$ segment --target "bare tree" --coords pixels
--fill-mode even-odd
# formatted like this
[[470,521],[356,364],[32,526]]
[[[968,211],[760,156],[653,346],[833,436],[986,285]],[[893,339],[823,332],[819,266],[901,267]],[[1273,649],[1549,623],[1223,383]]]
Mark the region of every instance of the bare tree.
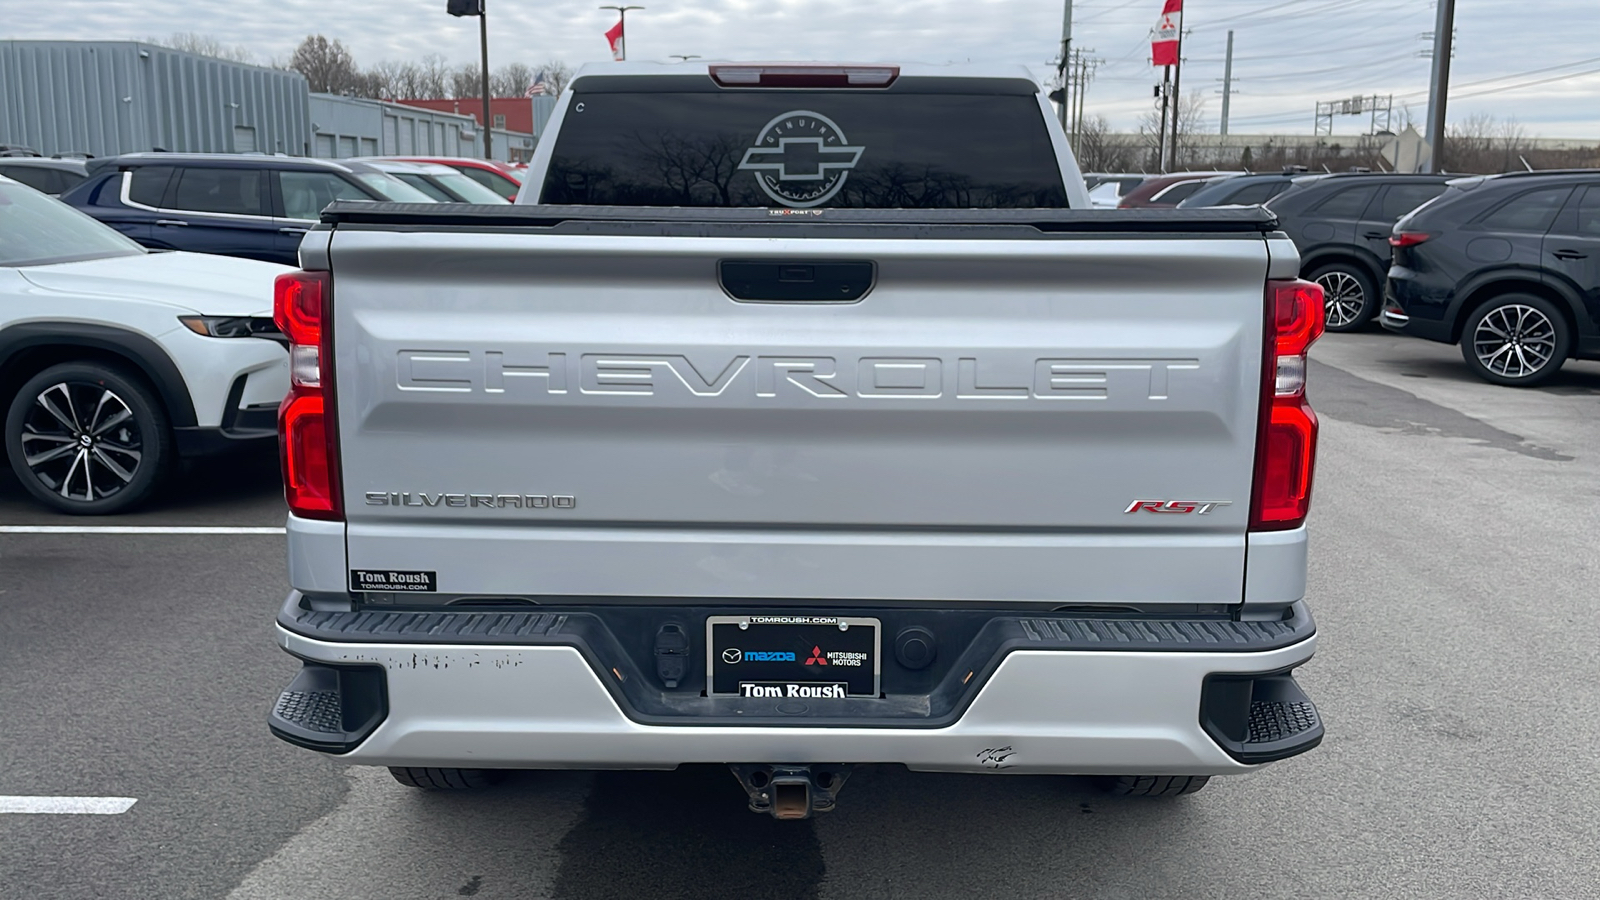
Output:
[[449,96],[456,99],[469,99],[481,97],[482,90],[479,66],[475,63],[468,63],[456,68],[449,73]]
[[1102,115],[1085,118],[1076,136],[1076,157],[1082,170],[1086,172],[1120,172],[1138,168],[1140,164],[1140,151],[1137,145],[1111,132],[1108,121]]
[[305,76],[313,93],[353,94],[361,86],[358,72],[351,54],[339,40],[330,40],[319,34],[306,37],[296,49],[289,62],[288,68]]
[[[1206,95],[1200,91],[1194,91],[1187,96],[1179,98],[1177,117],[1177,151],[1176,158],[1180,167],[1189,165],[1195,154],[1191,137],[1206,129],[1205,117]],[[1163,145],[1161,132],[1162,118],[1159,103],[1142,115],[1139,132],[1143,137],[1145,147],[1156,171],[1162,171],[1163,162],[1159,157],[1160,149]],[[1170,141],[1172,123],[1169,118],[1165,124]]]
[[251,51],[242,45],[227,46],[213,36],[190,32],[178,32],[163,38],[152,37],[145,39],[147,43],[204,56],[236,62],[253,63],[254,57]]
[[522,97],[532,83],[536,73],[530,66],[520,62],[514,62],[500,66],[491,74],[491,91],[495,97]]
[[547,60],[536,68],[543,73],[548,89],[555,95],[562,93],[575,75],[573,67],[561,60],[553,58]]
[[451,68],[447,60],[441,54],[427,54],[420,59],[416,73],[417,79],[415,90],[410,97],[422,99],[450,99]]

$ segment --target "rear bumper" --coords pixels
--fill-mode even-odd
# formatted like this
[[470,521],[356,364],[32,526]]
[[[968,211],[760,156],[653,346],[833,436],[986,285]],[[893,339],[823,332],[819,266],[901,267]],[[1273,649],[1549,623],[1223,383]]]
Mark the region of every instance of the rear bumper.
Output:
[[[1060,774],[1230,774],[1313,748],[1322,738],[1321,720],[1287,673],[1311,658],[1316,642],[1302,609],[1305,631],[1282,635],[1293,642],[1258,651],[1220,648],[1206,639],[1185,650],[1110,637],[1104,650],[1006,648],[984,675],[973,669],[971,694],[943,721],[861,717],[856,724],[798,704],[739,715],[676,718],[642,716],[623,688],[631,680],[649,680],[642,672],[595,665],[593,648],[557,643],[439,643],[439,616],[421,618],[413,639],[397,633],[388,642],[323,640],[278,624],[278,644],[308,664],[274,711],[273,730],[284,739],[367,765],[499,768],[668,769],[686,763],[899,763],[918,771]],[[890,696],[883,699],[812,702],[892,705],[916,699]],[[322,697],[321,727],[306,710]]]
[[1444,343],[1453,343],[1452,320],[1448,314],[1453,285],[1432,285],[1423,283],[1412,269],[1400,266],[1392,266],[1385,283],[1385,298],[1379,321],[1382,327],[1392,332]]

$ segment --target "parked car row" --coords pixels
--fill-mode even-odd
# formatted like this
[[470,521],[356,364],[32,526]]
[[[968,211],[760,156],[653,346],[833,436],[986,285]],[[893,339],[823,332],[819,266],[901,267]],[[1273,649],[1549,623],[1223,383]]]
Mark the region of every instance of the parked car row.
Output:
[[1153,176],[1093,172],[1085,178],[1096,208],[1193,207],[1266,204],[1299,250],[1303,277],[1324,287],[1326,331],[1347,332],[1365,328],[1376,318],[1390,331],[1460,345],[1468,369],[1494,384],[1529,386],[1549,380],[1569,358],[1600,359],[1600,169],[1522,172],[1489,176],[1352,172],[1331,174],[1190,172]]
[[62,194],[63,200],[149,248],[209,253],[293,265],[303,235],[315,224],[323,208],[335,200],[506,203],[503,195],[465,173],[479,161],[466,160],[450,165],[378,159],[339,161],[257,155],[139,153],[89,161],[86,180]]

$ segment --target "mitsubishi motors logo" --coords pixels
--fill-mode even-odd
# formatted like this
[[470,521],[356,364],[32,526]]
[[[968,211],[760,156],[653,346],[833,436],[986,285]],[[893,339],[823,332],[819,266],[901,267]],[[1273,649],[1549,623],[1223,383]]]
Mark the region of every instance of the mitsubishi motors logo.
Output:
[[833,198],[845,184],[850,170],[858,164],[866,148],[850,145],[837,124],[827,117],[809,110],[796,110],[779,115],[767,123],[759,133],[753,147],[747,149],[738,169],[753,171],[760,187],[771,199],[782,206],[799,209],[818,206]]
[[829,661],[823,654],[819,646],[814,646],[812,656],[805,661],[804,665],[810,666],[814,664],[819,665],[828,665]]

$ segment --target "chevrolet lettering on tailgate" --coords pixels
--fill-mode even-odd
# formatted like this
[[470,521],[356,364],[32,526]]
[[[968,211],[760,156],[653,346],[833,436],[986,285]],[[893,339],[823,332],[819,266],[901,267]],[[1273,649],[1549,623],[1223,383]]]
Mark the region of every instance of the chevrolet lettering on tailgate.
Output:
[[737,355],[720,365],[701,367],[681,353],[656,355],[552,352],[509,356],[505,351],[431,350],[401,349],[396,354],[398,388],[407,391],[510,393],[653,396],[659,392],[685,392],[694,397],[720,397],[736,386],[760,399],[797,392],[817,398],[938,398],[951,394],[959,400],[1102,400],[1114,395],[1168,400],[1175,373],[1199,370],[1199,360],[1192,358],[1036,358],[1029,362],[985,363],[975,356],[932,357]]

